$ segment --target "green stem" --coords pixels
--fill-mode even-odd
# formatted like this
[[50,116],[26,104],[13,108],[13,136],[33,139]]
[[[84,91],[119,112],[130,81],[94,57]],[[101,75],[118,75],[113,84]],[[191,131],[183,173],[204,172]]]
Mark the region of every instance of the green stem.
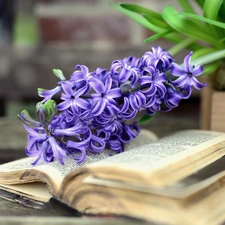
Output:
[[196,39],[192,38],[189,38],[185,39],[172,47],[172,48],[167,51],[173,56],[180,52],[182,50],[188,47],[188,46],[196,41]]
[[207,65],[208,64],[222,59],[225,58],[225,49],[221,50],[220,50],[206,55],[193,60],[192,63],[192,64],[196,65],[194,64],[199,64],[203,66],[203,65]]

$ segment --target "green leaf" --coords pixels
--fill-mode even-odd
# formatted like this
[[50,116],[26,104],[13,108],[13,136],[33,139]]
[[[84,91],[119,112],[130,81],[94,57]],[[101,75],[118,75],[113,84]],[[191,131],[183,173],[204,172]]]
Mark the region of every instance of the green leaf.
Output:
[[195,2],[201,7],[199,8],[203,8],[205,0],[195,0]]
[[185,12],[194,13],[195,13],[190,3],[188,2],[190,1],[184,0],[178,0],[178,1],[180,5],[183,9]]
[[192,60],[199,58],[205,55],[209,55],[208,54],[218,51],[214,48],[201,48],[201,49],[194,51],[192,58]]
[[204,41],[211,44],[217,45],[217,44],[216,40],[212,37],[210,32],[209,34],[201,24],[196,23],[196,21],[189,19],[187,19],[180,14],[171,6],[166,6],[168,7],[165,7],[162,13],[162,15],[165,21],[174,29],[178,32],[185,35],[189,37],[196,38],[196,39]]
[[221,63],[221,61],[217,61],[217,62],[212,63],[204,68],[204,71],[202,75],[200,76],[203,76],[211,74],[216,71],[219,67]]
[[159,27],[163,29],[170,30],[172,29],[163,19],[162,17],[161,20],[159,20],[144,13],[142,14],[145,19],[150,23],[156,26],[157,27]]
[[63,72],[59,69],[53,69],[53,72],[60,80],[65,81],[66,79],[63,74]]
[[148,16],[156,19],[157,20],[162,20],[162,18],[161,14],[158,13],[152,10],[138,5],[132,4],[128,4],[120,3],[120,6],[123,8],[133,12],[137,13],[141,15],[144,14],[148,15]]
[[[142,15],[143,13],[140,15],[134,12],[128,10],[124,8],[119,5],[112,3],[110,3],[110,6],[116,10],[124,14],[129,17],[133,20],[135,21],[146,28],[156,33],[161,33],[165,31],[165,29],[163,29],[157,25],[155,24],[156,19],[154,18],[158,18],[157,16],[155,17],[153,15],[154,19],[152,21],[154,24],[146,20]],[[165,37],[168,40],[176,43],[177,42],[181,41],[183,39],[179,36],[181,35],[179,34],[172,33],[174,34],[170,34]],[[149,17],[149,14],[148,15]],[[161,19],[161,16],[160,17]]]
[[205,0],[203,8],[203,15],[207,18],[214,20],[217,20],[219,10],[224,0],[213,0],[213,4],[212,5],[212,0]]
[[201,16],[188,13],[179,13],[179,15],[186,16],[197,20],[211,24],[219,27],[225,29],[225,23],[216,21],[214,20],[209,19],[205,17]]
[[144,115],[138,122],[138,124],[142,124],[150,120],[156,116],[159,112],[156,112],[155,114],[151,116],[149,115]]
[[160,38],[164,37],[166,37],[164,36],[168,34],[172,32],[170,31],[164,31],[166,32],[158,33],[156,34],[151,36],[143,41],[147,43],[148,42],[150,42],[156,40]]
[[190,44],[191,46],[191,44],[196,42],[196,39],[192,38],[189,38],[185,39],[172,47],[172,48],[167,51],[173,56],[175,55],[184,49],[186,49]]
[[136,13],[130,11],[124,8],[119,5],[112,3],[110,3],[110,6],[116,10],[124,14],[132,19],[141,25],[148,29],[152,30],[152,28],[151,24],[140,15]]
[[194,65],[199,64],[203,66],[204,65],[210,64],[211,63],[225,58],[225,49],[221,50],[219,50],[215,52],[205,55],[196,59],[192,60],[192,64]]

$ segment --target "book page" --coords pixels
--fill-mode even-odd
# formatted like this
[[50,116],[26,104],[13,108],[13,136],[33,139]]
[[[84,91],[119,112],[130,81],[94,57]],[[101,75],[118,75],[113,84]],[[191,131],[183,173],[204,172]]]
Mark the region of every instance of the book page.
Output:
[[170,136],[159,139],[157,142],[149,144],[141,145],[135,149],[130,152],[126,152],[119,154],[112,158],[105,159],[105,160],[93,165],[93,166],[98,165],[102,165],[110,163],[110,164],[115,162],[118,163],[127,164],[127,166],[133,167],[134,164],[144,170],[151,170],[157,164],[161,161],[167,161],[171,156],[181,154],[187,150],[198,145],[209,142],[214,139],[221,136],[221,133],[203,132],[190,130],[186,131],[178,132]]
[[[40,182],[33,182],[35,183],[20,184],[8,185],[0,184],[0,189],[4,191],[13,193],[18,196],[21,195],[27,199],[31,198],[31,196],[33,200],[39,201],[39,204],[42,205],[41,203],[46,202],[48,202],[52,196],[49,192],[44,184]],[[1,194],[1,197],[4,197],[4,195],[2,196]],[[0,193],[2,194],[1,191]],[[13,198],[12,200],[14,200]]]
[[[194,167],[199,167],[199,169],[213,161],[225,155],[225,150],[224,146],[225,138],[225,134],[217,132],[192,130],[185,131],[182,131],[161,139],[151,144],[147,144],[115,156],[90,165],[90,168],[105,167],[118,169],[118,172],[121,168],[131,172],[140,172],[144,177],[157,171],[158,177],[169,176],[163,178],[165,182],[173,176],[172,172],[177,173],[181,176],[185,174],[186,175],[194,169]],[[218,148],[222,148],[223,149],[217,152]],[[157,182],[160,182],[159,177]],[[103,176],[108,176],[100,174]],[[157,179],[155,173],[155,178]]]
[[[71,157],[67,156],[67,157],[64,161],[64,165],[60,164],[57,160],[53,162],[47,164],[40,161],[37,165],[33,166],[31,164],[34,160],[35,159],[29,157],[22,159],[14,161],[0,165],[0,172],[7,172],[20,170],[27,169],[33,169],[42,171],[43,173],[47,173],[48,175],[53,177],[58,180],[58,183],[61,183],[62,179],[70,172],[75,169],[77,169],[93,163],[104,159],[109,157],[112,152],[113,151],[107,150],[106,150],[99,154],[95,154],[87,151],[87,155],[85,161],[84,161],[79,164],[73,159]],[[150,131],[145,130],[143,129],[137,138],[136,138],[130,143],[125,146],[126,151],[141,145],[142,144],[151,143],[157,139],[156,135]]]

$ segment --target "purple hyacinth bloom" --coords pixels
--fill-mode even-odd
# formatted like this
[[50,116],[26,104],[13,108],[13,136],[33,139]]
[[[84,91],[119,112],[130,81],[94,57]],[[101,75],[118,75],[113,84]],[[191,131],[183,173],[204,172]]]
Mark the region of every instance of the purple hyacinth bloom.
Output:
[[165,105],[162,109],[162,111],[166,112],[171,110],[179,105],[180,100],[183,98],[182,93],[178,92],[177,90],[170,86],[168,86],[166,96],[165,94],[164,101],[164,105]]
[[83,94],[84,95],[88,94],[91,88],[89,84],[89,80],[93,78],[94,77],[94,73],[89,71],[88,67],[87,67],[84,65],[76,65],[75,70],[71,76],[69,81],[72,83],[73,83],[74,87],[76,87],[76,89],[79,89],[85,86],[86,88],[86,89]]
[[140,59],[131,56],[121,60],[116,60],[112,62],[111,68],[110,70],[115,77],[117,78],[120,83],[123,83],[129,80],[130,82],[130,86],[134,88],[135,84],[138,80],[139,75],[140,71],[139,67],[140,61]]
[[51,136],[49,137],[45,130],[42,128],[36,129],[38,128],[33,128],[33,129],[24,125],[24,127],[28,133],[28,141],[26,150],[26,154],[31,157],[36,157],[36,160],[31,164],[33,165],[37,164],[40,159],[45,162],[50,162],[56,159],[58,159],[61,164],[64,164],[63,160],[66,156],[66,152],[65,151],[59,144],[55,139],[55,138]]
[[84,147],[77,147],[75,142],[71,141],[68,141],[67,143],[66,150],[69,156],[70,155],[73,159],[77,160],[77,163],[80,163],[85,160],[86,156],[86,148]]
[[[144,110],[148,114],[152,116],[161,111],[169,111],[178,106],[181,100],[190,96],[193,87],[200,90],[206,85],[199,82],[196,77],[202,74],[203,70],[201,66],[191,66],[191,60],[192,52],[185,57],[183,66],[176,65],[170,54],[160,47],[153,47],[151,51],[146,52],[140,59],[132,56],[127,57],[122,60],[114,60],[109,71],[103,68],[98,68],[92,72],[84,65],[77,65],[69,80],[66,80],[61,70],[53,70],[54,74],[60,79],[58,86],[51,90],[38,89],[39,96],[43,97],[43,101],[36,104],[37,121],[32,119],[25,109],[17,116],[25,123],[24,127],[28,133],[28,140],[26,150],[27,155],[35,158],[33,165],[41,161],[48,163],[57,160],[62,164],[64,163],[64,158],[68,155],[80,163],[85,160],[87,153],[100,153],[109,147],[113,155],[124,151],[124,146],[135,138],[140,133],[140,127],[136,122],[129,124],[131,120],[135,119],[137,113]],[[61,100],[58,106],[52,98],[59,93],[61,94]]]
[[141,87],[142,92],[147,96],[152,96],[156,94],[160,96],[159,97],[163,98],[166,92],[166,89],[164,83],[166,80],[165,74],[160,72],[153,67],[151,66],[149,66],[142,71],[142,75],[139,80]]
[[88,67],[87,67],[83,65],[76,65],[75,70],[71,76],[70,81],[80,82],[87,81],[93,77],[92,73],[90,73]]
[[155,115],[155,113],[161,109],[162,99],[160,96],[154,95],[152,96],[148,99],[147,97],[148,104],[147,102],[148,106],[146,106],[146,110],[147,114],[153,116],[151,115]]
[[124,143],[121,141],[120,136],[121,135],[116,134],[112,134],[108,140],[106,142],[107,146],[114,152],[116,152],[113,154],[117,153],[120,153],[124,151]]
[[92,134],[91,141],[90,139],[89,146],[89,150],[92,152],[97,153],[101,153],[105,148],[106,143],[105,142],[105,138],[98,137],[97,135]]
[[138,109],[135,109],[130,106],[130,102],[128,97],[125,96],[123,99],[123,102],[120,107],[120,111],[118,113],[119,116],[125,120],[130,120],[134,118],[138,112]]
[[47,90],[42,88],[38,88],[38,94],[39,96],[45,98],[41,101],[43,102],[47,102],[45,101],[52,99],[52,97],[60,92],[61,92],[62,89],[61,86],[58,86],[53,89]]
[[101,132],[102,130],[110,133],[114,133],[121,134],[123,130],[123,126],[121,120],[120,120],[117,118],[114,119],[114,120],[107,124],[106,124],[103,126]]
[[177,65],[179,64],[172,63],[170,71],[173,76],[178,77],[176,80],[170,82],[176,87],[177,87],[181,88],[187,92],[183,98],[189,98],[191,94],[192,90],[192,86],[199,90],[200,90],[207,85],[205,84],[200,82],[195,78],[198,76],[202,74],[203,73],[203,69],[202,66],[198,65],[195,66],[191,65],[191,61],[192,53],[194,52],[191,52],[185,57],[184,61],[183,66]]
[[109,72],[105,69],[99,67],[93,72],[92,73],[92,77],[95,77],[102,81],[104,84],[105,82],[107,77],[110,76],[110,72]]
[[163,71],[165,72],[170,66],[173,60],[170,54],[162,48],[159,46],[157,47],[152,47],[152,53],[151,51],[147,51],[142,57],[141,60],[144,66],[153,66],[161,71]]
[[62,82],[62,88],[65,93],[62,93],[61,98],[64,101],[59,104],[58,104],[57,108],[59,111],[63,111],[71,108],[74,114],[80,116],[82,116],[83,112],[84,114],[86,110],[90,109],[90,104],[87,99],[82,98],[81,96],[85,93],[86,89],[86,87],[84,86],[77,90],[73,90],[71,82]]
[[121,96],[121,92],[120,88],[111,88],[112,86],[112,81],[113,81],[111,77],[107,77],[105,83],[105,84],[100,80],[96,78],[91,79],[89,82],[90,86],[93,88],[96,93],[90,95],[93,102],[93,107],[91,111],[91,113],[93,116],[97,116],[101,114],[104,110],[106,107],[111,106],[116,110],[117,110],[117,104],[115,100],[115,99],[120,97]]
[[78,136],[75,137],[78,139],[78,141],[67,140],[65,150],[66,151],[68,155],[72,155],[70,156],[75,159],[79,163],[86,159],[86,152],[87,150],[92,137],[90,130],[86,134],[86,138],[85,136],[79,140]]
[[141,128],[140,125],[136,124],[138,123],[136,122],[133,123],[129,125],[127,124],[123,124],[123,132],[120,136],[120,140],[124,143],[127,143],[134,139],[140,132]]
[[49,136],[48,141],[51,147],[53,157],[55,158],[53,159],[58,159],[61,164],[65,164],[64,163],[63,159],[66,157],[66,152],[60,145],[56,140],[54,137],[50,137]]
[[129,102],[130,106],[133,110],[137,110],[139,111],[143,110],[143,109],[146,104],[146,98],[145,93],[144,95],[142,91],[137,91],[135,92],[130,94],[128,98],[129,98]]

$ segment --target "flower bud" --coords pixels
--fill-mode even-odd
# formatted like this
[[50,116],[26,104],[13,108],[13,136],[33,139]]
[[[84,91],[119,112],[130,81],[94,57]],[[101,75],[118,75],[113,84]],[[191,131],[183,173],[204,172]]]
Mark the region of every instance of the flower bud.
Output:
[[35,126],[36,127],[40,127],[41,125],[39,122],[32,119],[27,110],[23,110],[20,114],[17,115],[19,119],[23,121],[25,123],[29,125]]
[[43,105],[45,111],[46,121],[49,122],[50,122],[56,113],[57,111],[57,105],[55,101],[53,100],[50,100],[46,101]]
[[65,81],[66,79],[63,74],[63,72],[59,69],[53,69],[53,73],[62,81]]
[[46,115],[45,110],[43,106],[43,103],[39,102],[36,104],[36,111],[38,119],[42,127],[46,127],[47,123],[46,122]]

